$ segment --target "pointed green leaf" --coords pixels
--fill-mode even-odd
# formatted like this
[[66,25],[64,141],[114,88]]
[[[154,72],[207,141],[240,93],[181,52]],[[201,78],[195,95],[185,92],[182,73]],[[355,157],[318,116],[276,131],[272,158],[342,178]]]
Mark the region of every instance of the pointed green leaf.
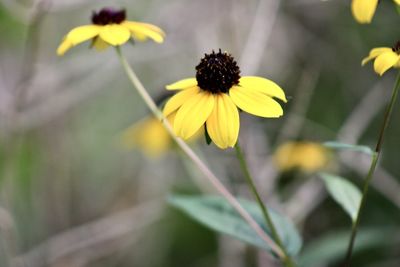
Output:
[[[350,231],[338,230],[334,230],[308,243],[303,250],[300,256],[299,262],[301,267],[318,266],[326,266],[333,263],[342,261],[345,256],[350,236]],[[393,234],[396,230],[391,228],[385,229],[379,228],[381,229],[360,229],[354,244],[354,253],[364,250],[385,246],[390,247],[397,247],[399,242]]]
[[210,145],[212,141],[211,138],[208,133],[206,126],[204,126],[204,132],[205,138],[207,145]]
[[331,141],[323,143],[324,146],[332,149],[343,150],[349,150],[351,151],[363,153],[372,156],[375,152],[369,147],[368,146],[356,145],[347,144],[333,141]]
[[[197,221],[217,232],[227,234],[238,239],[250,244],[266,250],[271,251],[270,247],[254,231],[247,223],[224,198],[217,196],[175,196],[170,196],[168,201],[173,206],[179,209]],[[298,254],[302,245],[302,241],[294,225],[286,218],[276,212],[271,211],[271,216],[284,245],[290,255],[294,256]],[[261,210],[257,204],[243,199],[237,199],[240,203],[250,214],[266,232],[271,237],[270,231],[264,221]]]
[[345,210],[352,220],[354,222],[356,218],[359,207],[361,200],[361,193],[359,189],[349,181],[341,177],[325,173],[320,173],[321,178],[322,178],[327,189],[329,193],[336,202]]

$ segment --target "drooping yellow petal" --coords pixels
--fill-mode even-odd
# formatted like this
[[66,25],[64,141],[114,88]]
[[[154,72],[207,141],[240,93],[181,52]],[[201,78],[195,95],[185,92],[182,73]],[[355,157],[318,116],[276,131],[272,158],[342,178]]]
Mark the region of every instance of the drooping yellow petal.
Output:
[[215,102],[213,110],[210,115],[206,122],[207,131],[209,135],[212,140],[219,148],[224,149],[229,147],[233,147],[236,143],[238,138],[240,125],[239,114],[238,109],[227,94],[222,93],[215,96]]
[[400,0],[394,0],[394,2],[398,5],[400,5]]
[[177,135],[178,136],[184,139],[188,139],[198,131],[204,124],[208,118],[213,109],[214,105],[214,95],[210,93],[206,92],[200,92],[192,97],[181,106],[177,112],[175,119],[174,126],[174,130]]
[[183,79],[171,84],[166,86],[166,89],[169,90],[179,90],[186,89],[192,87],[197,86],[197,82],[196,78],[185,78],[187,79]]
[[93,47],[98,51],[103,51],[109,47],[110,45],[102,39],[98,37],[97,37],[93,40],[92,47]]
[[246,88],[250,90],[256,90],[270,96],[270,97],[274,97],[279,99],[285,102],[287,102],[287,100],[284,92],[280,86],[270,80],[264,78],[253,76],[245,76],[240,79],[239,86],[245,87]]
[[148,38],[150,38],[156,42],[158,43],[162,43],[164,41],[165,33],[158,27],[154,25],[146,23],[135,22],[131,21],[125,21],[121,23],[121,25],[127,27],[131,32],[134,37],[140,41],[144,41]]
[[283,110],[279,103],[274,100],[270,97],[264,94],[257,91],[249,90],[243,87],[238,86],[234,86],[230,89],[229,93],[234,103],[242,110],[254,115],[262,117],[271,118],[275,118],[279,117],[283,115]]
[[374,64],[374,68],[375,72],[382,76],[386,71],[395,65],[397,64],[400,59],[400,55],[399,55],[392,51],[388,52],[386,52],[380,55],[375,59]]
[[128,29],[125,27],[118,24],[110,24],[112,25],[107,25],[103,26],[99,34],[100,38],[102,39],[109,44],[115,46],[121,45],[125,43],[129,40],[131,35]]
[[352,0],[351,8],[353,15],[357,22],[364,24],[369,23],[371,22],[376,10],[378,3],[379,0]]
[[74,46],[78,44],[93,38],[99,34],[102,28],[102,26],[96,25],[83,25],[85,26],[80,26],[73,29],[66,35],[66,39],[68,39],[71,43]]
[[199,93],[200,89],[197,87],[192,87],[192,88],[185,90],[182,91],[176,94],[169,99],[166,104],[163,110],[164,117],[169,115],[178,109],[187,101],[194,96]]
[[57,49],[57,55],[60,56],[64,55],[67,51],[68,50],[73,47],[72,43],[66,38],[65,37],[62,43],[61,43]]
[[363,66],[371,60],[377,57],[378,56],[383,53],[392,51],[392,49],[387,47],[379,47],[371,50],[368,56],[363,59],[361,65],[362,63],[362,67]]

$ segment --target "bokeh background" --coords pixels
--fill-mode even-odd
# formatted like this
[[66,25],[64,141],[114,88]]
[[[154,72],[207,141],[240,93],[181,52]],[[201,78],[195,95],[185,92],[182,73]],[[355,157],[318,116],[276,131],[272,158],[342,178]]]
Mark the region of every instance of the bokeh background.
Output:
[[[332,140],[374,146],[396,72],[391,70],[380,79],[374,72],[371,65],[361,68],[360,61],[372,47],[393,45],[400,37],[399,16],[390,0],[381,1],[372,25],[359,25],[351,18],[350,1],[286,0],[202,0],[93,1],[73,0],[0,0],[0,266],[52,266],[61,267],[108,266],[166,267],[186,266],[201,267],[280,266],[268,254],[226,236],[217,235],[166,204],[166,197],[173,192],[192,194],[215,193],[208,183],[191,163],[174,147],[160,154],[150,156],[143,152],[140,142],[132,150],[121,144],[121,134],[125,129],[147,117],[149,112],[126,78],[113,49],[100,53],[90,49],[88,43],[75,47],[63,57],[57,57],[55,51],[63,36],[73,27],[89,23],[92,12],[106,6],[127,8],[128,19],[155,23],[167,32],[166,42],[161,45],[150,42],[125,45],[122,50],[154,98],[161,98],[165,93],[164,86],[179,79],[194,76],[194,68],[204,54],[220,48],[229,52],[237,59],[243,74],[267,77],[283,87],[290,101],[284,106],[285,114],[281,119],[260,119],[241,114],[240,140],[265,202],[294,220],[304,240],[301,256],[307,266],[338,266],[343,256],[351,221],[344,212],[327,194],[320,179],[314,174],[295,170],[281,174],[273,160],[274,151],[280,144],[293,140],[321,142]],[[400,109],[396,107],[385,140],[384,150],[363,217],[359,243],[354,256],[354,266],[377,267],[400,267],[400,174],[399,159],[400,137]],[[201,136],[192,146],[233,193],[251,199],[232,149],[222,151],[207,145]],[[352,153],[330,153],[330,171],[345,177],[360,187],[369,165],[368,157]]]

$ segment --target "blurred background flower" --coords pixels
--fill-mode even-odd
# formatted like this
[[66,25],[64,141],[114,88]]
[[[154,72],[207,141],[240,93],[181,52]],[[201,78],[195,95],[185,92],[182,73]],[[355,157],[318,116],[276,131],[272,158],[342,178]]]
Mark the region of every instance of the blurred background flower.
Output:
[[[121,138],[120,142],[123,148],[130,150],[134,148],[138,148],[144,152],[149,158],[156,158],[160,157],[169,150],[173,147],[173,140],[165,129],[161,122],[154,117],[147,117],[134,124],[127,129],[123,131],[120,137]],[[190,138],[186,141],[191,143],[202,137],[204,138],[204,130],[205,129],[201,128]],[[173,124],[176,115],[175,113],[168,116],[167,118],[170,124]]]
[[329,152],[327,148],[318,143],[302,141],[303,142],[288,142],[283,144],[278,147],[274,154],[274,161],[278,169],[283,172],[295,169],[305,172],[311,173],[316,172],[322,170],[328,166],[330,158]]

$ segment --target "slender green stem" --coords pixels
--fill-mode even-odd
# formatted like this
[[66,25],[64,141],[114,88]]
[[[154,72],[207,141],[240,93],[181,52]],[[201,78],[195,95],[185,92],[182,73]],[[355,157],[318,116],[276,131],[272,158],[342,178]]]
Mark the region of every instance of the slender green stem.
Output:
[[279,235],[274,224],[269,212],[262,200],[252,177],[249,170],[248,166],[241,148],[238,141],[235,146],[236,154],[239,161],[245,177],[247,182],[259,205],[263,214],[265,220],[271,232],[271,234],[275,241],[282,250],[285,256],[283,260],[286,266],[291,267],[295,266],[293,261],[287,252]]
[[369,186],[376,168],[381,151],[383,143],[384,137],[385,132],[388,126],[394,106],[395,105],[400,87],[400,71],[399,71],[393,90],[390,102],[387,107],[384,117],[383,123],[381,127],[377,143],[375,148],[375,152],[372,158],[370,168],[364,182],[362,196],[356,219],[352,226],[352,229],[344,265],[346,267],[350,267],[351,258],[356,237],[360,221],[361,216],[366,202],[366,197],[368,192]]
[[285,258],[285,254],[281,248],[272,240],[251,216],[240,204],[237,200],[226,188],[215,175],[194,152],[184,141],[176,136],[171,126],[157,106],[127,61],[124,57],[119,47],[116,47],[118,57],[130,81],[154,115],[156,117],[161,120],[163,125],[171,137],[188,157],[200,170],[214,187],[232,206],[258,235],[261,239],[265,241],[271,249],[279,258],[283,259]]

